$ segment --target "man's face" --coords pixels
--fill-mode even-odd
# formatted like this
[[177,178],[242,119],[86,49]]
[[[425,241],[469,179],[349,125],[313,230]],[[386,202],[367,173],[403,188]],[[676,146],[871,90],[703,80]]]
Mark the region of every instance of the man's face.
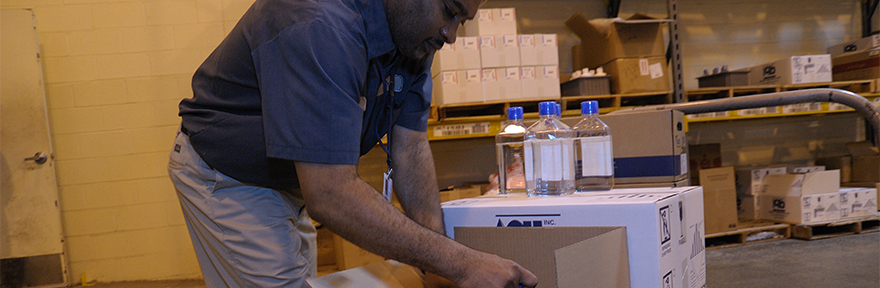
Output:
[[453,43],[456,38],[455,34],[459,26],[467,20],[473,19],[477,12],[478,7],[483,0],[385,0],[385,6],[388,22],[393,41],[405,56],[415,59],[422,59],[428,55],[432,55],[446,43]]

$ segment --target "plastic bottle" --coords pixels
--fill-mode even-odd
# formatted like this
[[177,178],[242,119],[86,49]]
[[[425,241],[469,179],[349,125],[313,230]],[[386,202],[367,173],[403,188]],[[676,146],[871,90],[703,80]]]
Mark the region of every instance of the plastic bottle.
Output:
[[524,171],[523,153],[524,139],[527,128],[523,123],[523,107],[510,107],[507,111],[508,119],[502,123],[501,131],[496,136],[496,150],[498,170],[498,174],[499,194],[504,195],[510,193],[522,193],[526,192],[525,176]]
[[605,191],[613,189],[613,164],[612,141],[609,127],[598,118],[598,101],[583,101],[581,105],[582,119],[571,128],[576,135],[574,143],[575,148],[576,192]]
[[539,102],[539,120],[527,129],[524,148],[525,162],[526,190],[529,196],[559,196],[569,194],[574,191],[574,182],[573,140],[574,134],[565,124],[555,118],[555,101]]

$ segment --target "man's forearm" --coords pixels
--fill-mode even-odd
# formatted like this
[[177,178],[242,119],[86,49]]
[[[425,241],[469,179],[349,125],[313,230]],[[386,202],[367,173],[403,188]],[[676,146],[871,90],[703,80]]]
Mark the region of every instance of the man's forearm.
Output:
[[418,223],[439,233],[445,234],[445,229],[439,204],[440,201],[433,158],[425,132],[412,131],[395,125],[394,129],[395,137],[392,146],[394,173],[393,178],[395,192],[407,216]]

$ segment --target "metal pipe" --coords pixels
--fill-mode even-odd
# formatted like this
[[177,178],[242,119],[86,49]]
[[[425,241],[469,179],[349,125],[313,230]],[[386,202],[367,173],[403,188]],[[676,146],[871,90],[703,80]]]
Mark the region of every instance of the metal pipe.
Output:
[[809,89],[770,93],[691,102],[645,106],[618,110],[610,113],[621,113],[629,111],[664,110],[668,109],[681,111],[685,114],[693,114],[765,107],[815,102],[831,102],[846,105],[852,108],[868,121],[873,129],[874,145],[880,144],[880,110],[872,102],[857,94],[839,89],[822,88],[820,89]]

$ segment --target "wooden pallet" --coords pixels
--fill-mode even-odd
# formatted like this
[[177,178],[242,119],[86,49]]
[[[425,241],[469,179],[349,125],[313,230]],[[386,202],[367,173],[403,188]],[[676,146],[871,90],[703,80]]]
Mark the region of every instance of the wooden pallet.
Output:
[[[733,247],[748,244],[760,243],[790,238],[791,234],[791,225],[759,220],[741,220],[738,224],[738,229],[731,231],[709,234],[705,236],[706,245],[707,249],[711,249]],[[766,237],[761,237],[766,234]]]
[[620,94],[601,95],[579,96],[563,96],[560,100],[563,111],[575,110],[580,111],[580,103],[584,101],[593,100],[598,101],[599,107],[604,108],[615,108],[635,106],[642,106],[672,103],[672,95],[671,91],[659,91],[655,92],[632,93]]
[[863,80],[843,81],[819,83],[798,84],[792,85],[784,85],[780,87],[780,91],[787,91],[820,88],[831,88],[844,90],[856,93],[870,93],[877,92],[877,79],[873,79],[871,80]]
[[792,238],[807,240],[815,240],[854,234],[867,233],[880,231],[880,214],[874,216],[840,220],[836,221],[817,223],[792,225]]
[[758,86],[746,86],[724,87],[717,87],[693,89],[685,91],[685,95],[688,102],[734,97],[768,93],[772,93],[780,91],[779,86],[771,85],[762,85]]
[[544,98],[540,99],[523,99],[503,101],[498,101],[475,103],[466,103],[442,105],[432,107],[431,118],[438,121],[446,120],[483,119],[503,119],[506,115],[507,108],[518,106],[523,107],[524,113],[533,113],[538,111],[538,103],[545,101],[558,101],[558,98]]

